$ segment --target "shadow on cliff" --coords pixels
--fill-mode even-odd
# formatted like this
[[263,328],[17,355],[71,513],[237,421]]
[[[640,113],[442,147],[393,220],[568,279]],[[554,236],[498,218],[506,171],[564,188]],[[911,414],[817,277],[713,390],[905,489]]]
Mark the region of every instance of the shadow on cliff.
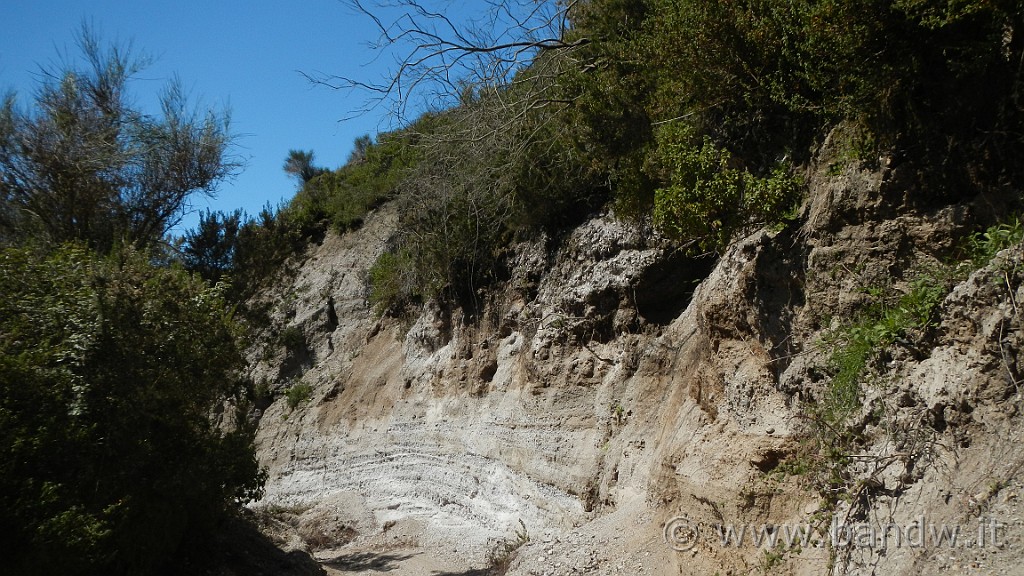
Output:
[[351,554],[341,555],[332,559],[320,562],[326,566],[348,572],[363,572],[367,571],[388,572],[398,569],[400,564],[417,554],[400,554],[384,553],[360,552]]
[[244,514],[227,519],[210,538],[196,545],[188,556],[179,558],[175,565],[168,567],[164,574],[179,576],[231,576],[242,574],[249,576],[324,576],[326,572],[315,559],[305,552],[296,550],[288,552],[281,549],[268,537],[261,532],[250,515]]
[[677,318],[691,302],[697,284],[711,274],[717,259],[711,255],[691,256],[682,250],[668,255],[644,270],[638,279],[632,294],[637,313],[647,321],[662,326],[667,325]]

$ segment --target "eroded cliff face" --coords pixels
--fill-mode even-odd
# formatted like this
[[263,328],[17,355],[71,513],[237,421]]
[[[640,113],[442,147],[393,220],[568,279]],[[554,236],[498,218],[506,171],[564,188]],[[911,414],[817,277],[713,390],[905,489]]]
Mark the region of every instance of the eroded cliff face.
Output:
[[[310,248],[287,283],[260,297],[280,331],[293,326],[286,346],[271,332],[252,353],[253,377],[280,392],[298,383],[310,385],[310,397],[292,407],[283,393],[260,414],[259,456],[271,475],[260,507],[285,520],[281,533],[294,530],[290,546],[313,549],[329,570],[387,569],[395,573],[476,572],[500,542],[516,542],[524,528],[531,538],[511,558],[511,574],[693,574],[769,572],[802,574],[853,573],[937,573],[950,565],[1011,574],[1024,558],[1016,502],[1024,455],[1020,414],[1022,266],[1019,245],[955,286],[944,300],[927,350],[896,346],[863,387],[863,413],[853,418],[861,440],[842,463],[848,475],[834,486],[848,493],[830,503],[827,489],[798,465],[822,457],[808,448],[813,410],[829,383],[827,334],[862,305],[867,286],[905,287],[916,272],[944,260],[972,218],[972,204],[923,208],[909,204],[899,169],[821,168],[807,173],[811,191],[799,223],[780,231],[756,230],[716,259],[685,257],[663,242],[607,215],[589,220],[558,242],[541,239],[512,247],[507,281],[479,295],[478,316],[428,305],[414,320],[379,319],[366,303],[366,272],[398,224],[393,207],[372,214],[361,229]],[[1005,545],[948,550],[935,546],[790,546],[768,551],[752,544],[721,545],[716,526],[880,523],[908,525],[926,515],[929,522],[976,526],[982,516],[1005,524]],[[674,518],[683,529],[666,535],[664,526]]]

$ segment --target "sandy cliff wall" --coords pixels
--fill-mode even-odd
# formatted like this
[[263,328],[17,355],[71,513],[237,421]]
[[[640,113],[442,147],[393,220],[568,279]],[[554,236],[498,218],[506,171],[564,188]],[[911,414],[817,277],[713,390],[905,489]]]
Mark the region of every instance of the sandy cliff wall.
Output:
[[[270,331],[252,355],[253,375],[280,392],[300,382],[312,386],[309,399],[292,408],[282,394],[260,415],[259,453],[271,476],[261,508],[289,518],[298,533],[291,545],[313,548],[336,569],[380,566],[411,573],[434,567],[453,573],[484,565],[489,551],[524,527],[531,538],[512,561],[511,574],[552,574],[859,573],[936,573],[948,566],[1013,573],[1024,549],[1010,545],[950,552],[933,547],[803,547],[778,553],[752,546],[724,547],[714,537],[715,526],[727,523],[759,525],[832,521],[910,523],[924,515],[936,521],[970,524],[987,514],[1012,525],[1024,456],[1019,433],[1022,273],[1019,246],[956,285],[940,307],[940,321],[926,351],[895,350],[865,389],[861,436],[841,488],[851,493],[830,506],[808,474],[790,464],[808,460],[809,409],[829,382],[824,335],[863,304],[866,286],[904,287],[918,270],[942,261],[972,217],[971,205],[922,207],[909,204],[899,169],[869,170],[849,167],[840,173],[824,169],[808,174],[812,191],[799,224],[780,231],[757,230],[715,260],[689,258],[607,215],[590,220],[557,242],[543,239],[513,247],[508,281],[480,295],[482,313],[474,317],[429,305],[413,320],[378,319],[367,307],[365,274],[398,222],[392,207],[383,207],[360,230],[310,248],[286,285],[260,296],[280,331],[289,326],[300,329],[303,343],[282,346]],[[677,552],[665,541],[664,525],[676,516],[698,532],[691,548]]]

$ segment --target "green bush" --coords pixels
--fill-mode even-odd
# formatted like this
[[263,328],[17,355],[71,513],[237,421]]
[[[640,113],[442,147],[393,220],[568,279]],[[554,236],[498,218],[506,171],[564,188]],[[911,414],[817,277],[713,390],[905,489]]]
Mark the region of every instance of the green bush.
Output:
[[734,167],[730,152],[716,147],[706,135],[698,146],[689,129],[682,125],[669,125],[659,131],[659,141],[654,163],[664,174],[666,186],[655,190],[654,223],[672,237],[695,242],[703,250],[719,249],[727,245],[736,231],[747,225],[779,222],[798,199],[799,182],[787,171],[779,166],[763,178]]
[[287,327],[282,330],[279,336],[279,342],[286,350],[293,353],[301,350],[306,347],[306,340],[301,327],[293,325]]
[[230,214],[208,210],[201,214],[196,230],[186,232],[183,242],[182,253],[183,263],[188,270],[199,273],[203,277],[214,284],[235,267],[235,253],[237,249],[239,230],[243,223],[244,214],[240,209]]
[[81,59],[62,58],[59,68],[47,69],[34,77],[40,81],[29,107],[18,106],[13,91],[0,100],[0,241],[82,242],[105,254],[121,244],[156,246],[187,211],[195,195],[210,194],[238,168],[228,153],[233,138],[229,130],[228,114],[191,108],[181,83],[175,80],[162,89],[153,105],[144,111],[130,91],[132,81],[145,67],[149,59],[134,55],[130,45],[104,45],[86,25],[78,36]]
[[[393,240],[392,252],[400,257],[383,260],[377,271],[378,280],[387,277],[401,280],[400,285],[411,285],[410,296],[439,297],[472,304],[479,290],[493,279],[502,243],[508,240],[510,227],[514,219],[514,172],[509,165],[512,140],[508,140],[509,133],[499,128],[508,123],[494,101],[476,101],[431,120],[419,141],[421,160],[408,170],[398,186],[400,219],[399,233]],[[409,267],[410,276],[384,273],[400,264]],[[376,292],[382,296],[393,288],[383,287]]]
[[290,410],[294,410],[301,404],[309,400],[312,394],[312,386],[308,384],[300,382],[289,387],[285,394],[286,402]]
[[1020,8],[1012,2],[941,2],[933,0],[826,2],[705,2],[694,0],[650,0],[643,2],[596,0],[575,10],[571,37],[591,40],[568,57],[579,63],[578,71],[566,74],[563,82],[570,120],[565,125],[576,138],[581,160],[614,187],[620,213],[645,216],[654,205],[653,190],[661,185],[646,179],[641,169],[648,157],[664,157],[657,133],[660,126],[686,123],[698,138],[709,136],[716,147],[730,150],[735,164],[759,176],[768,173],[779,159],[787,156],[799,165],[808,162],[827,130],[842,120],[861,124],[875,146],[930,167],[920,173],[933,181],[927,189],[937,196],[999,183],[1024,145],[1020,135],[1021,109],[1021,61],[1024,43],[1006,40],[1005,31],[1024,28]]
[[[272,277],[288,257],[304,249],[309,242],[321,239],[329,228],[341,232],[357,228],[369,212],[394,196],[398,184],[407,172],[419,162],[423,152],[416,146],[422,130],[430,126],[432,120],[429,114],[408,129],[380,135],[376,144],[366,136],[356,140],[356,150],[346,165],[334,171],[296,169],[296,174],[307,173],[300,180],[301,188],[290,201],[277,210],[267,205],[255,219],[239,214],[207,214],[196,230],[186,234],[184,260],[188,267],[209,277],[228,276],[231,281],[230,298],[241,304]],[[311,153],[301,153],[297,155],[311,159]],[[243,306],[241,311],[247,315],[253,312]],[[212,257],[213,274],[207,270]]]
[[[955,4],[928,0],[702,2],[695,0],[594,0],[569,6],[568,48],[542,50],[507,83],[464,83],[458,107],[425,116],[409,127],[372,141],[363,137],[346,167],[312,180],[283,213],[301,229],[354,228],[369,209],[388,198],[400,197],[401,233],[371,279],[371,297],[378,308],[434,295],[475,302],[478,289],[500,277],[502,251],[510,240],[545,229],[555,235],[614,199],[616,215],[656,224],[670,236],[704,250],[719,250],[747,227],[782,222],[799,199],[800,184],[792,167],[808,165],[828,131],[841,122],[856,127],[840,162],[877,158],[882,151],[900,163],[908,158],[918,163],[917,175],[935,174],[940,186],[920,187],[940,195],[962,194],[1019,175],[1010,159],[1024,148],[1020,132],[1020,71],[1011,64],[1021,60],[1022,42],[1005,40],[1005,31],[1024,28],[1014,3],[970,1]],[[955,172],[964,182],[942,178]]]
[[418,163],[422,154],[416,144],[420,136],[418,130],[430,124],[430,117],[425,117],[412,127],[380,135],[376,144],[366,136],[356,139],[356,148],[346,165],[334,171],[321,170],[304,180],[299,191],[281,212],[287,226],[306,237],[321,236],[329,227],[341,232],[359,227],[368,212],[394,196],[396,187],[407,171]]
[[[145,255],[128,251],[101,259],[80,248],[63,248],[49,255],[22,248],[0,251],[0,532],[4,533],[7,570],[17,574],[149,574],[162,570],[202,539],[236,503],[259,497],[263,479],[253,448],[254,429],[248,425],[242,411],[247,404],[237,372],[243,364],[239,328],[229,317],[221,291],[179,269],[153,267]],[[240,413],[226,415],[230,428],[215,426],[209,417],[233,396]]]
[[180,260],[187,270],[198,273],[210,282],[224,281],[228,286],[224,296],[231,302],[238,305],[242,315],[251,316],[252,311],[245,306],[246,300],[273,279],[277,270],[287,258],[305,247],[309,239],[309,230],[316,227],[297,222],[293,213],[286,211],[278,211],[266,205],[254,219],[240,210],[230,213],[208,211],[202,215],[196,229],[188,231],[181,240]]
[[418,299],[418,288],[416,284],[414,262],[407,252],[402,251],[397,253],[385,252],[376,260],[369,272],[369,281],[370,285],[369,300],[374,309],[380,314],[399,315],[404,308]]

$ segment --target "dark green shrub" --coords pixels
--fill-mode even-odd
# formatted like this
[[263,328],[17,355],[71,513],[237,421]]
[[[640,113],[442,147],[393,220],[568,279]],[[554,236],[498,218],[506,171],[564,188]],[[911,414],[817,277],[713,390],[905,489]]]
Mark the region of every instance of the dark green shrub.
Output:
[[286,350],[293,353],[301,350],[306,347],[306,340],[301,327],[294,325],[284,327],[279,336],[279,342]]
[[187,270],[199,273],[205,279],[214,283],[218,281],[235,267],[235,253],[237,249],[239,230],[243,223],[244,214],[240,209],[230,214],[206,210],[201,216],[196,229],[185,233],[182,251],[183,262]]
[[[252,446],[254,433],[241,412],[247,403],[237,371],[243,364],[239,329],[229,316],[220,290],[179,269],[153,267],[145,255],[127,251],[102,260],[81,249],[65,248],[47,255],[20,248],[0,251],[0,530],[5,538],[7,571],[18,574],[152,574],[187,552],[189,542],[201,541],[237,503],[259,497],[263,479]],[[225,414],[231,429],[218,427],[209,418],[231,396],[242,409],[238,414]]]

